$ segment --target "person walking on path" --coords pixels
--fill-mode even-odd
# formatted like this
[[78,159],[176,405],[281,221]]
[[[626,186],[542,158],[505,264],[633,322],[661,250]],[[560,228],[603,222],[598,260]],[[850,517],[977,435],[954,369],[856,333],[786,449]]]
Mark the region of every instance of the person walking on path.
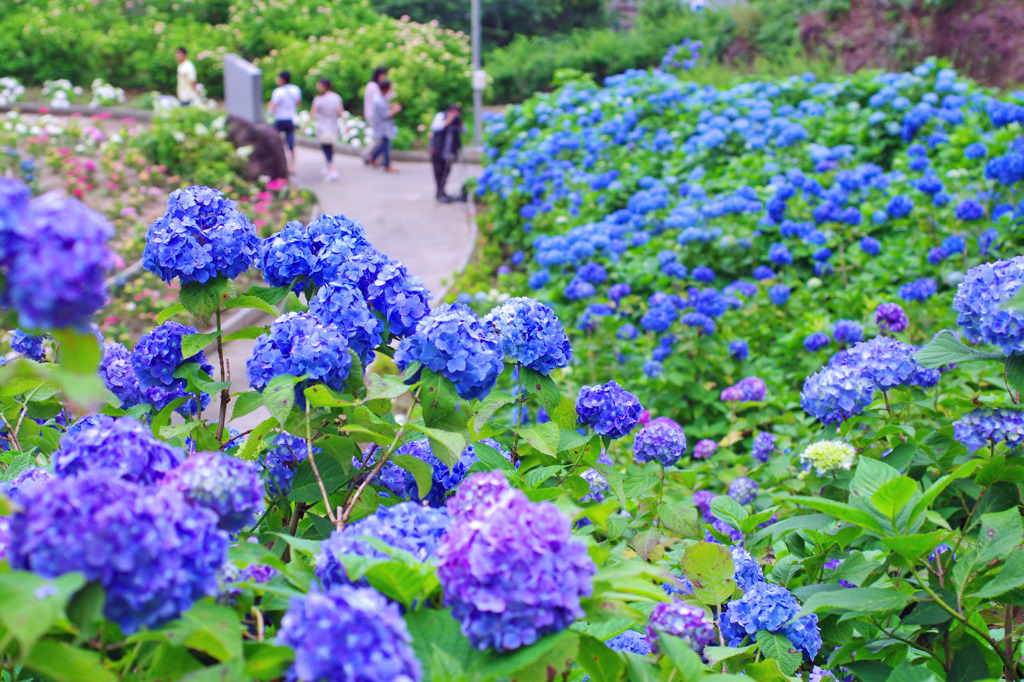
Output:
[[380,93],[375,99],[373,106],[373,117],[371,124],[377,143],[369,159],[370,165],[377,165],[377,159],[383,155],[383,162],[384,170],[388,172],[394,172],[398,170],[392,166],[390,154],[393,142],[397,135],[397,126],[394,121],[394,116],[402,110],[401,104],[389,100],[388,96],[393,84],[385,80],[380,85]]
[[323,174],[327,181],[333,181],[339,179],[333,163],[333,146],[339,141],[339,119],[344,118],[345,112],[341,96],[333,91],[332,83],[329,78],[323,77],[318,80],[317,85],[318,95],[313,99],[311,108],[315,123],[315,134],[324,154],[326,165]]
[[187,50],[183,47],[178,47],[175,53],[175,57],[178,64],[177,69],[177,97],[181,106],[189,106],[192,102],[198,98],[198,86],[197,73],[194,64],[188,59]]
[[463,121],[461,115],[461,106],[454,102],[444,111],[438,112],[433,119],[431,126],[430,151],[436,187],[436,200],[443,203],[449,203],[455,199],[446,193],[446,185],[452,167],[458,156],[461,146],[461,136],[464,131]]
[[295,85],[291,83],[291,75],[289,71],[281,71],[277,78],[278,87],[274,89],[268,109],[274,118],[274,127],[280,132],[284,134],[289,156],[289,172],[294,174],[296,169],[295,142],[295,127],[294,120],[297,113],[297,108],[302,98],[301,90]]
[[[374,106],[375,101],[381,94],[380,84],[385,81],[386,67],[376,67],[373,72],[370,80],[364,88],[363,117],[367,124],[372,125]],[[363,154],[364,161],[367,165],[371,165],[369,160],[374,148],[372,147]],[[379,139],[380,136],[374,131],[374,139]]]

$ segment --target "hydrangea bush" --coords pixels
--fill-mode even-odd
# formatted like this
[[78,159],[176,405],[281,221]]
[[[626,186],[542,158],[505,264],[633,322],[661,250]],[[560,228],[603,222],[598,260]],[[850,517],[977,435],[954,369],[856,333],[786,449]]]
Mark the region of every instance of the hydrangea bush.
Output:
[[[508,282],[531,280],[539,300],[516,295],[499,306],[437,305],[404,266],[378,251],[352,217],[324,216],[253,243],[243,217],[210,187],[184,190],[153,228],[146,267],[179,283],[180,309],[133,343],[104,345],[88,326],[101,298],[106,233],[83,205],[4,184],[0,193],[6,328],[11,349],[0,369],[0,569],[2,675],[51,679],[177,679],[184,675],[267,680],[749,679],[947,680],[970,674],[1020,680],[1019,448],[1024,440],[1015,253],[1022,211],[1011,189],[1021,178],[1021,102],[995,98],[930,63],[910,74],[855,76],[844,87],[803,78],[702,90],[662,71],[613,77],[605,89],[573,83],[512,110],[490,133],[492,163],[480,182],[505,243],[522,249]],[[221,315],[244,306],[267,312],[266,324],[228,334]],[[227,365],[222,345],[238,338],[255,342],[245,370]],[[254,267],[266,282],[243,290],[232,278]],[[37,300],[14,294],[26,286],[42,290]]]

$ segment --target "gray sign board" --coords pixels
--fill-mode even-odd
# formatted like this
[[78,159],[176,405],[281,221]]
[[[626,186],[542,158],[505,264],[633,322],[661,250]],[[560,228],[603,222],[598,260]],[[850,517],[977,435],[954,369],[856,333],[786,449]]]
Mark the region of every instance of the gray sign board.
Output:
[[226,109],[229,115],[254,123],[262,122],[262,73],[260,69],[236,54],[230,53],[224,56],[224,85]]

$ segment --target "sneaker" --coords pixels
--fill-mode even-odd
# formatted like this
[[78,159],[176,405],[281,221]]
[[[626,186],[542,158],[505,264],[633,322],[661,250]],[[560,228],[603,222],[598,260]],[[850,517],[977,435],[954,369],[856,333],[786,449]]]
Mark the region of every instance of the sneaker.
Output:
[[338,180],[339,176],[337,172],[328,172],[325,176],[325,181],[332,182]]

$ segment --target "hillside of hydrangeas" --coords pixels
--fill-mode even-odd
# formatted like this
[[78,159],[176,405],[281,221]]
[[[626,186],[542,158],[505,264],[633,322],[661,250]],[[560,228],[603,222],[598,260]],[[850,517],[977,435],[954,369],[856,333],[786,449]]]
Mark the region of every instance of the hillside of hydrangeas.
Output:
[[[1024,257],[1016,253],[1024,210],[1024,96],[983,91],[935,62],[905,74],[858,74],[835,84],[800,76],[720,90],[685,82],[702,46],[685,40],[654,70],[565,85],[491,120],[488,166],[479,181],[485,249],[442,305],[404,265],[375,247],[357,216],[322,215],[273,227],[223,188],[194,185],[173,190],[152,222],[124,213],[120,227],[145,232],[140,265],[174,299],[143,332],[103,336],[118,245],[111,219],[79,198],[0,177],[0,293],[4,351],[0,371],[0,682],[240,681],[293,682],[920,682],[1020,680],[1024,677],[1024,469],[1018,449],[1024,441]],[[227,327],[240,309],[264,313],[251,327]],[[249,357],[233,366],[226,345],[251,341]]]

